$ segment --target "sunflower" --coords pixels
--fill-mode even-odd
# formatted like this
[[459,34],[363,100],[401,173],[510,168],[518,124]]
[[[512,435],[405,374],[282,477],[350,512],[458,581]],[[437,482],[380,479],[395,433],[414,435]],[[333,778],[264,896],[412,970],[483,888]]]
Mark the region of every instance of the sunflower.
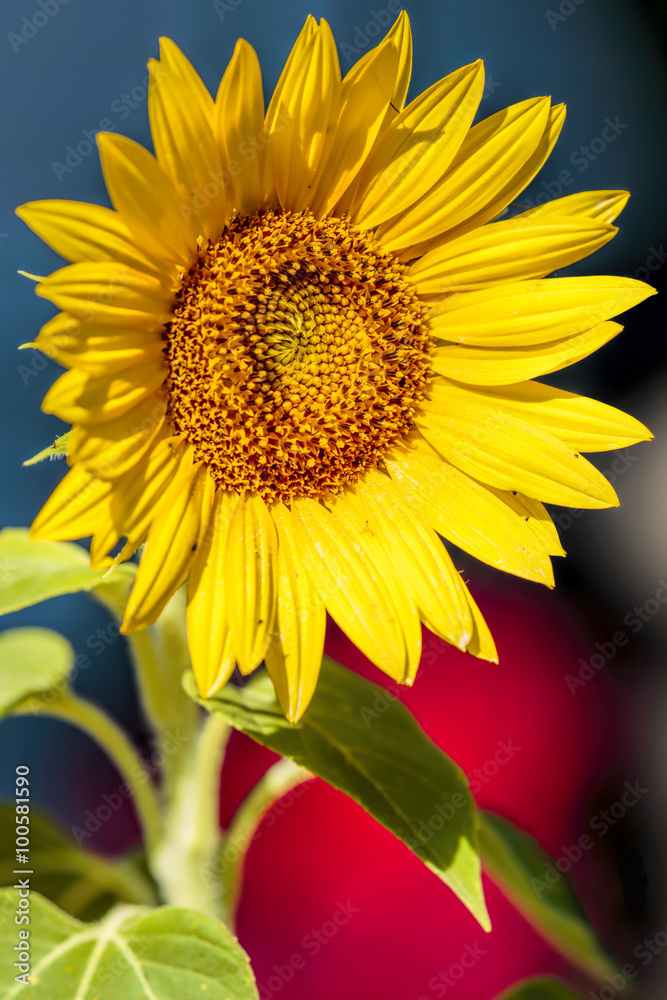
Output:
[[442,639],[481,658],[497,659],[490,632],[439,536],[503,571],[553,586],[551,556],[565,554],[543,502],[597,509],[618,503],[611,485],[579,452],[621,448],[652,436],[642,424],[605,404],[531,380],[584,358],[622,330],[610,320],[654,291],[638,281],[612,277],[544,277],[592,252],[611,239],[628,194],[616,191],[576,194],[512,216],[507,209],[544,164],[563,125],[564,109],[544,97],[526,100],[472,125],[484,90],[484,66],[478,61],[445,77],[405,106],[411,67],[411,25],[403,12],[385,38],[342,77],[330,26],[309,17],[290,54],[265,113],[259,63],[251,45],[240,39],[214,99],[176,44],[163,38],[159,60],[150,60],[149,115],[156,156],[128,138],[107,132],[97,137],[112,208],[54,199],[23,205],[17,214],[71,264],[40,280],[36,292],[62,309],[40,332],[36,345],[68,369],[47,393],[42,409],[71,423],[69,470],[33,523],[33,537],[61,540],[91,536],[92,566],[108,567],[145,544],[122,624],[125,633],[150,625],[186,579],[188,640],[199,691],[210,697],[238,667],[246,675],[264,660],[287,718],[302,716],[318,681],[327,611],[369,659],[398,682],[412,684],[420,659],[423,624]]

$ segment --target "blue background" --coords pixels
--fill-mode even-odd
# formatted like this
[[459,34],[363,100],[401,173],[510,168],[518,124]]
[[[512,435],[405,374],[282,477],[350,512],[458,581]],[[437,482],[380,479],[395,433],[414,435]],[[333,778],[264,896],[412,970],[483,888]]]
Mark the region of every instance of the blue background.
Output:
[[[22,470],[21,462],[47,445],[64,429],[58,420],[40,413],[40,400],[59,373],[58,366],[30,350],[17,354],[17,345],[31,340],[53,311],[17,269],[44,275],[63,263],[13,215],[14,207],[26,201],[53,197],[108,203],[95,150],[86,135],[107,118],[117,130],[150,146],[145,96],[147,58],[157,55],[159,35],[170,35],[193,61],[213,94],[239,35],[248,39],[259,52],[268,95],[307,13],[328,18],[339,44],[356,47],[355,58],[374,43],[365,27],[386,18],[384,0],[320,2],[253,0],[213,3],[208,0],[67,0],[45,0],[47,23],[35,30],[25,24],[42,10],[37,0],[5,0],[0,11],[0,132],[3,144],[0,220],[0,276],[3,318],[0,346],[3,524],[27,526],[64,472],[63,464],[53,462]],[[549,0],[407,0],[415,44],[412,96],[460,65],[483,56],[489,86],[479,113],[484,116],[530,96],[548,94],[568,104],[568,118],[556,150],[525,198],[597,188],[627,188],[634,192],[616,240],[578,270],[645,277],[646,262],[667,237],[664,109],[667,104],[663,25],[652,4],[617,0]],[[106,764],[85,739],[46,721],[9,721],[0,728],[0,759],[6,762],[2,783],[22,761],[34,765],[34,795],[69,822],[76,820],[78,801],[95,801]],[[652,300],[628,317],[625,334],[599,355],[567,373],[566,385],[620,405],[623,391],[636,391],[635,414],[642,419],[643,389],[665,365],[664,327],[659,300]],[[114,641],[77,680],[79,690],[101,701],[139,737],[143,734],[122,641]],[[86,651],[86,640],[107,621],[102,610],[84,597],[61,598],[2,620],[3,627],[41,623],[65,633],[78,651]],[[559,567],[561,588],[575,599],[585,591],[594,615],[604,603],[601,589],[570,539],[568,568]],[[578,150],[602,134],[608,117],[627,126],[584,171]],[[559,174],[567,169],[573,179],[559,192]],[[81,149],[65,171],[68,146]],[[654,284],[665,285],[665,267],[654,274]],[[341,49],[343,72],[351,64]]]

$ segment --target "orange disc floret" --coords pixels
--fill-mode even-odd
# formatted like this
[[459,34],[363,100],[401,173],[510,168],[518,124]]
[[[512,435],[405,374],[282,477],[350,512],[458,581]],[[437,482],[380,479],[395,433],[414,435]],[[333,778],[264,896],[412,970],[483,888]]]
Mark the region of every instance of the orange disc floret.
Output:
[[346,218],[317,219],[309,212],[271,211],[231,221],[219,240],[202,243],[196,263],[185,276],[166,333],[169,415],[177,432],[184,433],[221,488],[256,491],[268,503],[332,494],[378,464],[391,445],[411,430],[416,406],[423,395],[429,369],[431,338],[417,294],[404,277],[404,266],[380,249],[371,234],[360,231]]

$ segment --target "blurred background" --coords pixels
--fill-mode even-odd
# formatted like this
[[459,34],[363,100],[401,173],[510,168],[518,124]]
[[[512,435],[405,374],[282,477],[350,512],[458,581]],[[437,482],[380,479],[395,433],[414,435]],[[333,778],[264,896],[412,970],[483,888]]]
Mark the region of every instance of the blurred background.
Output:
[[[665,855],[667,720],[665,653],[667,636],[667,555],[665,512],[667,428],[664,299],[657,296],[627,315],[625,332],[592,358],[549,380],[628,410],[654,430],[656,441],[594,458],[619,491],[621,509],[601,512],[556,511],[567,560],[557,561],[555,593],[504,577],[454,553],[496,636],[502,664],[489,667],[437,643],[406,701],[426,729],[478,784],[477,799],[530,830],[557,857],[591,829],[595,846],[573,867],[572,878],[604,941],[619,960],[639,966],[645,997],[665,996],[667,952],[655,945],[647,962],[636,954],[667,927]],[[287,0],[5,0],[0,13],[0,125],[4,148],[0,205],[0,272],[4,321],[0,340],[3,482],[0,517],[4,525],[28,525],[65,470],[57,461],[22,470],[21,464],[65,429],[57,419],[40,413],[40,400],[61,370],[52,361],[17,345],[31,341],[53,311],[17,269],[44,275],[63,263],[12,214],[16,205],[45,197],[107,203],[93,133],[113,128],[151,147],[146,106],[147,58],[157,55],[159,35],[169,35],[183,48],[213,93],[239,35],[258,50],[268,95],[307,13],[328,18],[337,39],[343,72],[387,30],[399,5],[381,0]],[[488,1000],[521,976],[555,970],[586,990],[591,988],[552,953],[491,886],[489,900],[495,931],[486,937],[441,883],[349,800],[317,781],[277,815],[251,848],[239,921],[239,937],[250,954],[266,1000],[340,997],[429,1000],[450,994],[460,1000]],[[459,66],[482,56],[488,73],[481,118],[526,97],[548,94],[568,105],[567,123],[550,161],[519,202],[524,206],[586,189],[623,188],[633,192],[615,241],[569,272],[625,274],[664,288],[667,276],[667,205],[664,110],[667,106],[667,4],[654,0],[406,0],[415,42],[411,97]],[[112,769],[83,736],[49,721],[21,719],[0,726],[0,792],[8,793],[16,764],[30,764],[35,799],[72,827],[117,781]],[[141,743],[146,736],[122,639],[114,639],[77,678],[77,690],[106,706]],[[85,597],[61,598],[2,620],[2,628],[36,623],[62,631],[80,652],[107,620],[103,611]],[[224,776],[223,822],[272,758],[241,737],[234,741]],[[125,849],[137,836],[130,808],[113,816],[97,835],[96,846],[110,853]],[[330,654],[378,682],[383,681],[334,627],[327,638]],[[313,935],[344,904],[353,915],[336,937],[315,948]],[[599,819],[618,802],[627,783],[642,790],[635,804],[610,823]],[[461,981],[448,980],[448,971],[468,947],[479,957]],[[298,952],[308,961],[287,983],[273,973]],[[493,762],[502,742],[516,748],[502,768]]]

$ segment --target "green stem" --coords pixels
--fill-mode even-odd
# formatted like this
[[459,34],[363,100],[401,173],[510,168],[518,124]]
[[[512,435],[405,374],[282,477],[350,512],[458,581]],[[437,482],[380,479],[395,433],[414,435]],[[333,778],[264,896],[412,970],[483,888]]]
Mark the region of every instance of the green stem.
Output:
[[[143,905],[156,906],[158,901],[154,884],[137,866],[133,861],[125,857],[117,860],[108,861],[87,851],[78,851],[76,855],[76,870],[97,886],[99,892],[111,892],[125,901]],[[72,848],[41,851],[34,853],[34,867],[42,873],[67,871],[72,859]]]
[[[140,698],[146,717],[155,735],[158,750],[162,751],[164,783],[163,794],[169,800],[186,756],[182,745],[188,743],[196,731],[198,716],[197,707],[182,689],[181,678],[190,665],[185,629],[184,595],[182,591],[174,594],[155,624],[149,628],[129,634],[127,638],[135,669]],[[95,595],[114,616],[122,620],[126,598],[127,584],[115,582],[112,578],[95,589]]]
[[140,697],[146,716],[159,741],[163,740],[166,733],[175,722],[171,694],[162,662],[158,656],[154,636],[150,630],[146,629],[127,636],[133,660],[135,665]]
[[[152,637],[148,629],[127,636],[128,641],[135,665],[140,698],[148,721],[155,733],[160,735],[165,727],[166,718],[171,714],[169,710],[170,701],[163,676],[163,668],[157,656]],[[122,622],[127,595],[127,585],[116,581],[112,575],[92,592],[114,617]]]
[[147,850],[153,849],[159,840],[161,832],[161,819],[158,798],[150,777],[136,750],[121,728],[102,711],[90,703],[68,691],[62,691],[50,703],[33,696],[13,710],[15,714],[35,713],[55,717],[77,726],[101,746],[131,789],[138,816],[142,826]]
[[237,811],[222,841],[220,856],[221,888],[226,924],[233,930],[241,891],[246,855],[263,817],[275,802],[292,789],[313,777],[311,772],[287,759],[282,759],[267,770],[248,795]]
[[153,855],[151,868],[167,903],[190,907],[216,919],[221,919],[221,908],[217,856],[221,835],[219,824],[219,781],[224,753],[231,730],[220,714],[211,714],[206,720],[201,730],[196,744],[180,774],[168,805],[164,839]]

